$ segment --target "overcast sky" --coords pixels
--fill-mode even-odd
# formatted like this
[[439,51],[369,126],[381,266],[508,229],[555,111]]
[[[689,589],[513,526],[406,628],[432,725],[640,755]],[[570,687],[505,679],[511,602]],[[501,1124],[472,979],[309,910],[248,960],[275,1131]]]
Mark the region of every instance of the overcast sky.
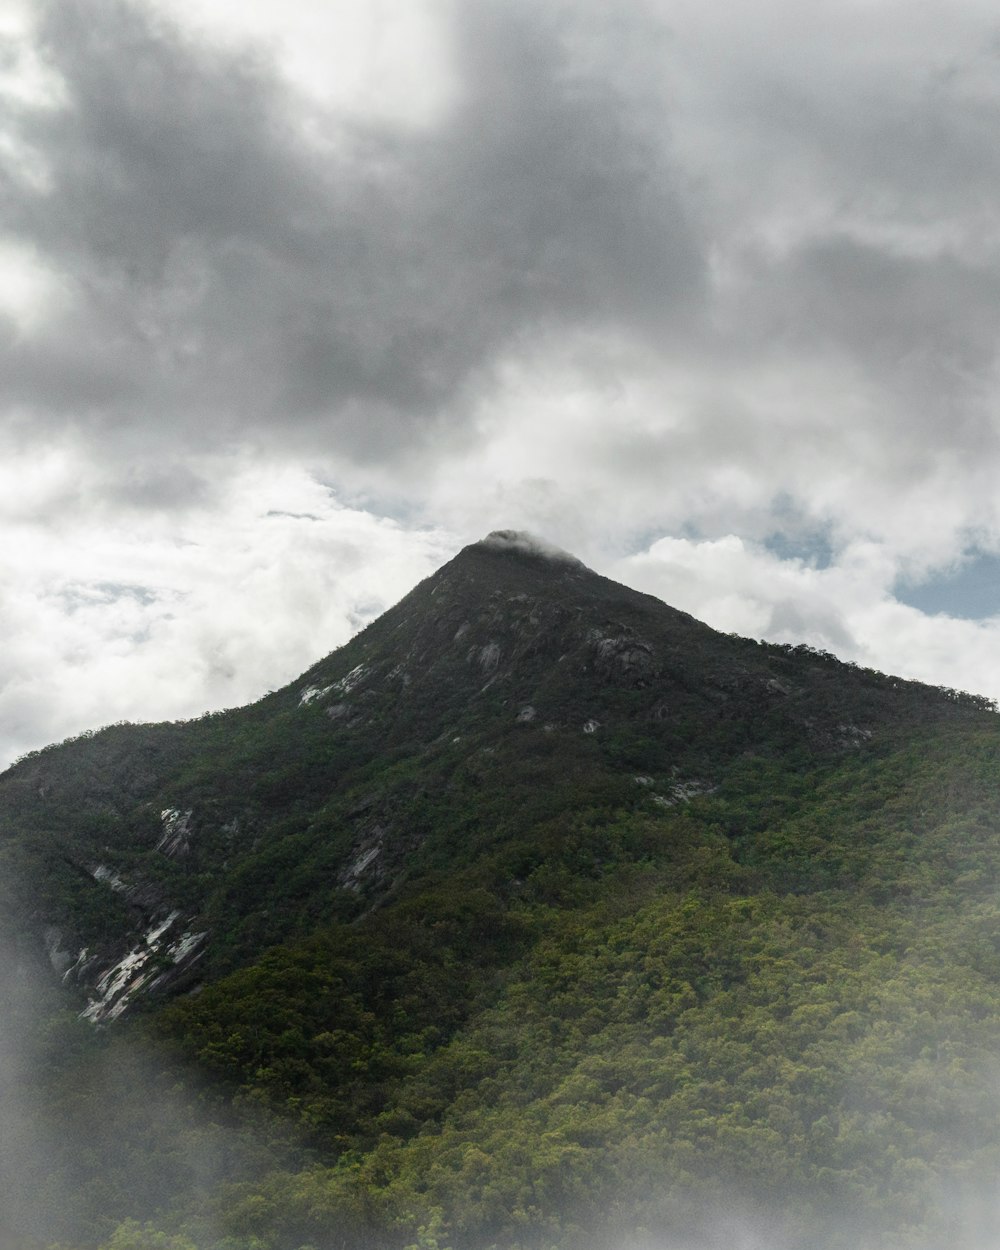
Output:
[[571,0],[0,0],[0,759],[110,720],[180,717],[249,700],[298,675],[463,546],[495,528],[526,528],[727,631],[815,645],[880,669],[1000,696],[1000,17],[986,0]]

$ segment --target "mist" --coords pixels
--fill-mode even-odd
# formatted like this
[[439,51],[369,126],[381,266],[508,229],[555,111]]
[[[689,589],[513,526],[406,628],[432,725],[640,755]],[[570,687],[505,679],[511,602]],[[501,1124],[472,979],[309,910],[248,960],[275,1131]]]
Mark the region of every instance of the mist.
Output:
[[[352,1233],[341,1186],[331,1186],[329,1215],[322,1205],[294,1204],[275,1223],[267,1214],[268,1194],[296,1187],[295,1173],[306,1161],[290,1129],[246,1106],[234,1114],[174,1056],[145,1043],[128,1020],[103,1031],[81,1021],[35,953],[6,942],[0,982],[4,1010],[0,1019],[0,1246],[3,1250],[110,1245],[128,1250],[247,1250],[256,1244],[295,1250],[308,1244],[323,1250],[371,1250],[404,1244],[359,1225]],[[820,1200],[811,1210],[800,1189],[783,1194],[780,1181],[760,1196],[734,1176],[728,1185],[719,1177],[712,1200],[701,1190],[687,1195],[676,1179],[636,1200],[634,1179],[619,1205],[599,1218],[566,1206],[548,1211],[547,1219],[578,1232],[577,1245],[588,1250],[887,1250],[940,1250],[945,1236],[952,1250],[994,1250],[999,1207],[994,1192],[979,1183],[943,1183],[928,1175],[936,1215],[932,1228],[873,1226],[847,1209]],[[508,1242],[480,1243],[435,1234],[432,1218],[413,1244],[414,1250],[488,1250]],[[983,1095],[1000,1110],[996,1084]],[[524,1247],[542,1245],[531,1236]]]
[[111,1029],[96,1028],[80,1017],[81,1003],[63,992],[38,943],[8,939],[2,945],[0,1036],[0,1246],[4,1250],[105,1245],[122,1222],[156,1220],[197,1224],[204,1245],[215,1244],[221,1235],[215,1227],[212,1199],[220,1185],[249,1180],[297,1157],[292,1133],[250,1108],[239,1116],[176,1055],[145,1037],[132,1020]]

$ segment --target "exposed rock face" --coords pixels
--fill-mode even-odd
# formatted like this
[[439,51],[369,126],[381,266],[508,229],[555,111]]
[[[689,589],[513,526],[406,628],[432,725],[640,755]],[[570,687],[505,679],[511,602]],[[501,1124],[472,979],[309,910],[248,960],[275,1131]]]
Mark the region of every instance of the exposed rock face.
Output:
[[140,993],[162,991],[185,975],[203,954],[208,933],[192,932],[178,910],[154,921],[140,939],[119,959],[107,966],[95,969],[87,957],[87,949],[81,951],[75,965],[66,973],[80,981],[85,975],[90,991],[90,1001],[82,1013],[82,1017],[96,1024],[109,1023],[122,1015]]
[[[380,824],[375,824],[354,847],[352,860],[339,873],[338,880],[342,887],[355,891],[359,890],[364,882],[379,879],[384,875],[384,859],[383,854],[386,831]],[[383,864],[375,862],[383,856]]]
[[496,671],[499,665],[502,653],[500,646],[494,642],[489,642],[480,649],[471,651],[469,658],[476,661],[484,675],[489,675]]
[[[73,947],[71,938],[58,928],[49,925],[43,934],[51,965],[65,985],[80,988],[89,1000],[81,1016],[95,1024],[104,1024],[119,1018],[141,993],[163,992],[184,979],[204,953],[208,934],[195,928],[192,916],[185,916],[180,909],[169,908],[162,885],[141,879],[128,879],[104,863],[82,866],[95,885],[122,900],[130,920],[117,939],[106,939],[98,944]],[[163,814],[165,827],[182,814],[168,808]],[[186,829],[186,820],[177,822]]]
[[595,638],[595,647],[594,670],[607,682],[627,688],[642,689],[649,685],[658,673],[653,646],[641,638],[625,634],[616,636]]
[[190,850],[190,842],[192,831],[191,822],[193,814],[192,810],[181,811],[176,808],[166,808],[160,814],[163,827],[163,834],[155,849],[169,856],[183,856]]

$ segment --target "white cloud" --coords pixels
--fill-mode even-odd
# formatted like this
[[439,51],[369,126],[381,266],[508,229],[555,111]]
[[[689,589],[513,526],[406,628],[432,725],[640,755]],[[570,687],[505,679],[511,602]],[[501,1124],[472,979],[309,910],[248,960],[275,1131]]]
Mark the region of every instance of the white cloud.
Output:
[[454,89],[446,0],[408,0],[405,5],[378,0],[338,0],[334,5],[322,0],[257,0],[251,5],[238,0],[154,0],[164,12],[181,21],[198,36],[232,44],[251,44],[275,59],[285,78],[322,105],[377,120],[421,127],[433,124],[450,103]]
[[0,238],[0,318],[9,318],[21,333],[30,333],[38,329],[51,318],[58,315],[70,302],[71,294],[66,280],[46,264],[36,250],[9,239]]
[[[20,748],[114,717],[180,715],[252,697],[299,671],[456,548],[498,527],[529,530],[723,628],[814,644],[878,667],[997,694],[996,624],[926,616],[894,600],[892,588],[953,566],[967,550],[1000,551],[1000,222],[995,13],[980,0],[803,5],[789,0],[679,8],[658,2],[535,6],[519,0],[237,4],[224,0],[119,0],[91,9],[80,0],[0,1],[0,27],[21,41],[0,75],[7,110],[0,148],[10,179],[0,246],[0,614],[8,643],[0,665],[0,707]],[[825,568],[775,554],[822,548]],[[153,13],[181,19],[183,38],[148,20]],[[28,27],[37,6],[45,41],[33,51]],[[337,482],[337,503],[317,481]]]
[[721,630],[778,642],[805,643],[880,671],[1000,698],[1000,617],[982,621],[959,620],[946,615],[930,616],[897,601],[891,592],[900,570],[885,545],[857,542],[846,548],[835,564],[821,568],[803,559],[781,559],[770,551],[731,534],[714,540],[660,539],[643,552],[611,564],[605,571],[626,583],[653,594]]
[[9,756],[63,736],[118,719],[174,719],[249,701],[292,678],[390,605],[453,552],[454,541],[438,531],[410,531],[365,512],[338,505],[329,492],[301,471],[247,468],[220,482],[217,496],[179,520],[170,514],[135,514],[117,521],[101,518],[12,527],[0,558],[0,627],[6,642],[0,661],[0,719],[8,728],[4,749]]

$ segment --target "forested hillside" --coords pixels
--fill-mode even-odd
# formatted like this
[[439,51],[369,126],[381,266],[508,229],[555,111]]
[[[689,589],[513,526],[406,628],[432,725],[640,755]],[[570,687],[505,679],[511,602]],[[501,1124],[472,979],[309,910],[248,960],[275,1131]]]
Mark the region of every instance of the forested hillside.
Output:
[[843,665],[827,654],[729,637],[506,531],[473,546],[301,680],[248,708],[186,724],[114,727],[26,758],[0,778],[7,1018],[2,1029],[3,1176],[8,1244],[118,1250],[362,1250],[611,1247],[986,1247],[1000,1146],[996,1077],[1000,1055],[1000,720],[986,701]]

